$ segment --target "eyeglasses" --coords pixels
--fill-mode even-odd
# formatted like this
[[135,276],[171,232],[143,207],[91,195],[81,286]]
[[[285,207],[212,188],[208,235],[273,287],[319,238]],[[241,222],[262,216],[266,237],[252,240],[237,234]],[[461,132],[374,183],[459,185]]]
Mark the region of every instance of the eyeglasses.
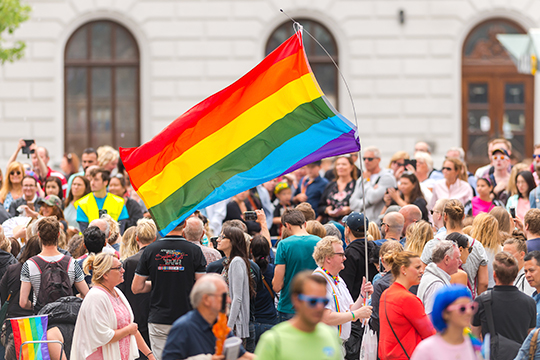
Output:
[[112,270],[119,270],[119,272],[121,268],[122,269],[124,268],[121,266],[117,266],[119,267],[113,267],[109,269]]
[[365,161],[369,161],[369,162],[374,160],[376,158],[372,157],[363,157],[364,162]]
[[339,255],[343,257],[345,257],[345,253],[343,252],[337,252],[339,253],[334,252],[334,255]]
[[21,175],[21,172],[19,171],[14,171],[16,170],[12,171],[11,170],[10,175],[16,175],[14,174],[18,175]]
[[509,158],[505,155],[493,155],[492,158],[494,160],[505,160]]
[[478,308],[478,304],[474,301],[467,304],[457,304],[448,306],[446,310],[451,311],[457,310],[462,314],[466,313],[466,311],[470,309],[474,314],[476,312]]
[[309,307],[315,308],[318,304],[323,304],[321,305],[326,306],[329,302],[329,300],[325,297],[313,297],[302,294],[298,295],[299,300],[300,300],[307,303]]
[[440,211],[434,210],[430,210],[431,215],[434,215],[434,213],[439,213],[440,215]]

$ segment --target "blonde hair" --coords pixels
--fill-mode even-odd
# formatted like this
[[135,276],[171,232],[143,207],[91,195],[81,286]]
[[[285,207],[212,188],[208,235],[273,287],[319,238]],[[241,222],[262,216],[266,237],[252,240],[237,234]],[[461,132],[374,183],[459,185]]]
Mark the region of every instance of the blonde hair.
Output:
[[118,159],[119,157],[119,152],[110,146],[106,145],[102,146],[97,149],[98,159],[97,159],[99,167],[103,167],[113,161]]
[[462,230],[464,234],[471,236],[472,226],[473,225],[467,225],[469,226],[465,226]]
[[58,237],[58,241],[57,246],[62,249],[67,250],[67,244],[68,242],[67,237],[64,231],[61,230]]
[[388,168],[390,168],[392,163],[400,159],[410,159],[410,157],[408,153],[404,151],[399,151],[395,153],[394,153],[391,158],[389,163]]
[[7,172],[5,173],[4,178],[0,192],[0,202],[2,203],[4,202],[6,198],[8,193],[12,191],[13,187],[13,185],[10,179],[10,175],[11,171],[18,170],[21,172],[21,185],[22,183],[22,179],[23,179],[25,175],[25,171],[23,165],[20,163],[15,161],[11,163],[10,163],[7,168]]
[[402,266],[406,267],[410,266],[412,258],[419,258],[419,255],[409,251],[395,252],[391,251],[383,256],[383,260],[387,265],[391,267],[391,272],[395,279],[400,276],[400,271]]
[[463,171],[466,169],[465,165],[460,159],[456,158],[447,158],[443,161],[445,162],[447,161],[453,163],[455,168],[458,173],[458,177],[460,180],[467,181],[467,173]]
[[338,244],[342,247],[342,241],[334,236],[327,236],[319,240],[316,245],[312,256],[318,266],[322,267],[326,258],[334,255],[333,244]]
[[315,220],[308,220],[306,224],[306,230],[309,234],[317,236],[323,239],[326,235],[326,230],[323,225],[319,222]]
[[6,237],[2,226],[0,226],[0,249],[6,252],[10,253],[11,251],[11,240]]
[[512,167],[509,180],[508,181],[506,190],[511,196],[514,195],[518,194],[517,185],[516,187],[517,174],[522,171],[525,170],[530,170],[530,167],[523,163],[518,163]]
[[379,228],[375,222],[370,221],[368,227],[368,240],[373,240],[373,241],[382,239],[382,236]]
[[135,255],[139,251],[139,247],[136,238],[136,227],[132,226],[125,231],[122,237],[122,240],[120,246],[120,252],[121,256],[120,260],[124,260],[131,256]]
[[109,231],[108,243],[110,244],[114,244],[118,239],[120,235],[120,231],[118,223],[108,214],[103,214],[100,218],[101,220],[105,220],[107,222]]
[[90,274],[90,271],[92,271],[92,284],[99,284],[103,281],[103,276],[112,268],[114,263],[113,259],[118,257],[114,254],[105,252],[102,252],[98,254],[91,253],[84,262],[83,267],[84,272],[88,275]]
[[493,250],[497,250],[500,245],[498,221],[495,217],[486,213],[482,213],[477,215],[473,222],[471,236],[482,243],[484,247]]
[[406,250],[416,254],[420,256],[422,253],[426,243],[430,240],[434,238],[433,230],[430,223],[423,220],[421,220],[414,224],[408,227],[412,229],[410,236],[407,236],[405,247]]
[[459,200],[455,199],[451,199],[445,203],[443,213],[447,216],[446,223],[446,227],[453,229],[458,228],[463,229],[463,221],[465,213],[463,204]]
[[136,232],[136,239],[143,244],[149,244],[156,239],[157,229],[155,223],[152,219],[142,218],[137,221]]

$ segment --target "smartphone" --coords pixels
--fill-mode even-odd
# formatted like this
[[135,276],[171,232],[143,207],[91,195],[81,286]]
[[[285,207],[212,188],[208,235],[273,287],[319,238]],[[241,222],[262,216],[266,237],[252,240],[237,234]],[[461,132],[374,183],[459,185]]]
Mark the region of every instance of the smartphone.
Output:
[[508,210],[510,210],[510,214],[512,218],[516,218],[516,215],[515,208],[513,207]]
[[417,162],[417,160],[415,159],[404,159],[404,164],[406,168],[408,164],[412,165],[415,170],[416,170]]
[[30,146],[35,143],[35,141],[34,139],[30,139],[26,140],[25,138],[25,145],[22,149],[22,153],[27,155],[28,158],[31,156],[29,155],[35,152],[34,150],[30,150]]
[[257,219],[257,215],[255,211],[248,211],[244,212],[244,220],[247,221],[256,221]]

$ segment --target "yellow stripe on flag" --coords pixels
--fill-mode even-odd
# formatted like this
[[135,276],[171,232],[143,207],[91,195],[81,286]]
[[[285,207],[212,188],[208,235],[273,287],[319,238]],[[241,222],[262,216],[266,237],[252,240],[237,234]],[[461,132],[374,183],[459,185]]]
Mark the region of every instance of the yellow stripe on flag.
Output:
[[138,190],[147,207],[150,208],[160,203],[196,176],[228,155],[259,134],[275,122],[279,120],[302,104],[310,102],[318,98],[322,95],[312,77],[311,72],[299,78],[290,82],[275,93],[255,105],[240,115],[229,124],[197,143],[171,162],[158,174],[143,184]]

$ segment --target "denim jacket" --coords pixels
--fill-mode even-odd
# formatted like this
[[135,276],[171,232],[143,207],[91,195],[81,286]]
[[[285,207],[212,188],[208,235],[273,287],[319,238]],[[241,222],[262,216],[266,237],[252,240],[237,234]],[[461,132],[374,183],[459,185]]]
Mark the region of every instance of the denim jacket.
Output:
[[[529,358],[529,351],[531,343],[531,340],[535,332],[535,331],[539,330],[539,328],[535,328],[535,329],[531,331],[520,348],[518,353],[514,360],[528,360]],[[540,333],[537,339],[537,346],[536,351],[534,356],[534,360],[540,360]]]

